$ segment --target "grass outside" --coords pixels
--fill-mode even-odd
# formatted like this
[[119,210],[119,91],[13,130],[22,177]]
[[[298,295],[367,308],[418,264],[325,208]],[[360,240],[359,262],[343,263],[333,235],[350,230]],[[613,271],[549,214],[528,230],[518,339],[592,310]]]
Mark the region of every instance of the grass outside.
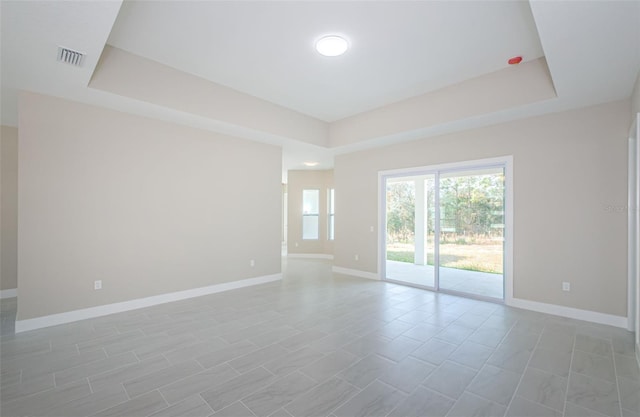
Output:
[[[465,270],[501,274],[503,273],[503,246],[501,241],[496,243],[474,244],[456,244],[454,243],[440,244],[440,260],[441,266]],[[401,262],[414,263],[414,246],[411,244],[404,244],[396,243],[387,245],[387,259]],[[434,265],[433,252],[427,254],[427,261],[428,265]]]

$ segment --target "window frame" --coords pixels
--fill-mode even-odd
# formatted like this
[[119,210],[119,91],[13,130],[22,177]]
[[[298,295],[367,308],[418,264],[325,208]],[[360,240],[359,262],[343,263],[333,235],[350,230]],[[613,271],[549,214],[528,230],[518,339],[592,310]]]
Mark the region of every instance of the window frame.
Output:
[[327,189],[327,236],[327,240],[331,241],[335,240],[335,188],[331,187]]
[[[319,240],[320,238],[320,189],[314,188],[306,188],[302,190],[302,240],[308,241]],[[315,191],[317,198],[317,212],[312,212],[306,213],[305,210],[305,201],[306,203],[305,194],[310,191]],[[315,237],[305,237],[306,233],[305,232],[305,218],[312,218],[316,217]]]

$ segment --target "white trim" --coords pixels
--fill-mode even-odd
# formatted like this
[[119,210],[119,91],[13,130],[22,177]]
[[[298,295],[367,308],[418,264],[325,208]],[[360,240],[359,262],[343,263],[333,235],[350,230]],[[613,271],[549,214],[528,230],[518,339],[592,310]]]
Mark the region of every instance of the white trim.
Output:
[[488,168],[494,166],[499,167],[506,163],[511,163],[514,158],[510,155],[505,155],[505,156],[481,159],[439,164],[426,166],[405,168],[379,171],[378,173],[379,177],[399,177],[420,175],[427,174],[433,174],[437,171],[474,170],[472,169]]
[[634,303],[635,295],[636,254],[636,240],[637,236],[636,211],[629,208],[636,207],[636,200],[637,196],[636,187],[636,141],[634,136],[630,135],[628,142],[628,200],[627,204],[628,226],[627,234],[628,240],[628,253],[627,257],[628,265],[627,269],[628,273],[628,289],[627,293],[628,319],[629,330],[633,332],[634,326],[634,317],[635,307]]
[[383,172],[379,170],[378,175],[378,220],[378,240],[377,238],[378,266],[379,275],[378,279],[382,280],[386,280],[386,239],[387,227],[386,204],[386,178]]
[[635,288],[635,295],[632,297],[635,310],[630,312],[634,325],[632,330],[635,332],[636,351],[636,356],[640,365],[640,270],[639,265],[640,259],[640,232],[639,228],[640,224],[640,197],[638,165],[640,164],[640,146],[637,145],[640,140],[640,112],[636,113],[635,128],[636,147],[635,151],[636,171],[635,191],[636,195],[634,211],[636,217],[635,228],[635,251],[634,255],[635,261],[635,273],[632,279],[635,284],[629,288]]
[[514,248],[514,196],[513,156],[507,156],[499,159],[504,161],[505,176],[504,213],[505,228],[504,231],[504,269],[503,273],[504,285],[504,303],[507,304],[513,301],[513,280],[514,270],[513,266]]
[[15,332],[19,333],[31,330],[73,322],[146,307],[227,291],[262,284],[277,281],[282,279],[282,273],[252,278],[175,292],[121,302],[82,309],[24,320],[17,320],[15,324]]
[[324,259],[333,260],[334,256],[330,254],[310,253],[290,253],[286,256],[289,258],[297,258],[318,259]]
[[332,268],[332,272],[353,276],[363,278],[375,280],[380,280],[379,274],[370,272],[341,267],[333,266]]
[[505,303],[512,307],[520,308],[548,314],[580,320],[623,328],[627,329],[627,318],[623,316],[618,316],[586,310],[551,304],[516,298],[512,298],[509,303]]
[[0,290],[0,299],[3,299],[17,297],[17,288],[12,289]]
[[[628,323],[628,330],[635,332],[635,341],[636,345],[640,344],[640,225],[640,187],[639,180],[640,148],[639,144],[640,138],[640,113],[638,113],[630,129],[629,138],[629,174],[628,178],[629,194],[628,205],[627,209],[628,213],[628,285],[627,289]],[[640,355],[636,350],[636,354]]]

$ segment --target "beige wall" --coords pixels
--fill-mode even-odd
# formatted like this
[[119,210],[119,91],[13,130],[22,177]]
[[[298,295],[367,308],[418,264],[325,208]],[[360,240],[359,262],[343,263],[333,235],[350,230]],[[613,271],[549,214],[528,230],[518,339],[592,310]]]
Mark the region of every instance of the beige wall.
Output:
[[[629,124],[629,100],[538,117],[372,150],[338,156],[335,163],[336,219],[335,266],[377,273],[378,171],[502,156],[513,155],[514,207],[514,297],[622,316],[626,316],[627,262],[627,141]],[[561,281],[571,281],[571,293],[561,291]],[[359,254],[359,261],[354,261],[354,254]],[[372,225],[376,233],[369,232]]]
[[[288,190],[288,224],[287,243],[288,253],[295,254],[333,254],[333,241],[328,240],[328,225],[327,221],[328,211],[328,197],[327,193],[328,189],[333,188],[333,170],[292,170],[288,172],[287,192]],[[302,201],[304,189],[316,189],[320,190],[319,240],[302,240]]]
[[17,289],[17,244],[18,208],[18,129],[13,127],[1,126],[0,135],[1,142],[0,151],[0,165],[1,169],[0,176],[1,181],[0,190],[0,285],[0,290]]
[[330,143],[332,147],[344,146],[368,139],[376,138],[441,125],[455,121],[508,109],[539,101],[557,97],[545,58],[540,58],[535,60],[490,73],[431,92],[394,103],[337,121],[330,125]]
[[312,117],[187,73],[111,46],[107,45],[103,52],[99,63],[92,77],[90,87],[196,115],[220,122],[222,127],[226,124],[241,126],[249,131],[260,132],[326,147],[328,140],[328,124]]
[[[281,149],[275,147],[36,94],[24,93],[20,98],[19,213],[19,320],[248,278],[275,274],[281,271],[280,241],[281,191]],[[103,289],[95,292],[92,284],[99,279],[103,281]],[[250,259],[255,259],[255,267],[250,267]]]

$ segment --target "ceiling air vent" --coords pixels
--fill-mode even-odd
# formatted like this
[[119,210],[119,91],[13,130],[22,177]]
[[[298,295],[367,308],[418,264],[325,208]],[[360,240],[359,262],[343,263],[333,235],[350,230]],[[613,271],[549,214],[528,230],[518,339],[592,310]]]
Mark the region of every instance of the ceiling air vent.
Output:
[[57,60],[61,62],[67,63],[76,66],[81,66],[85,55],[83,53],[66,48],[62,47],[58,47],[58,53]]

